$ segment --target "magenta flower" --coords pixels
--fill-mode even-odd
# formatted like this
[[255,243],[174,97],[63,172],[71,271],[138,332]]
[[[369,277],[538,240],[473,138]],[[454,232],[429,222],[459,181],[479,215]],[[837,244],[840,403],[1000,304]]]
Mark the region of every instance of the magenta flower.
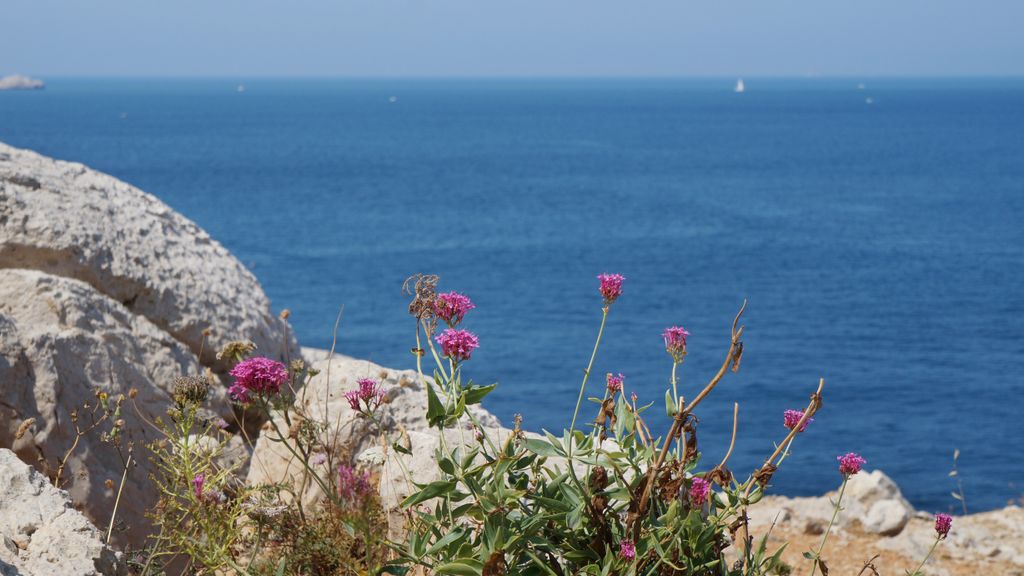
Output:
[[628,561],[632,561],[636,556],[636,551],[635,546],[632,540],[628,539],[624,539],[620,541],[620,557]]
[[952,518],[949,514],[941,513],[935,514],[935,529],[938,535],[939,539],[945,539],[951,528],[952,522]]
[[839,462],[839,470],[842,475],[847,476],[851,476],[856,474],[861,471],[862,466],[866,463],[865,459],[859,455],[851,452],[836,458]]
[[689,491],[689,497],[692,505],[696,507],[700,507],[708,500],[711,490],[711,486],[709,482],[699,477],[694,477]]
[[443,355],[456,361],[469,360],[472,353],[479,345],[479,339],[469,331],[447,328],[434,339],[441,345]]
[[229,393],[234,400],[241,403],[249,403],[251,394],[270,396],[278,393],[289,378],[286,367],[282,363],[263,357],[256,357],[239,362],[229,373],[235,378],[235,382],[229,389]]
[[376,411],[386,397],[386,393],[381,387],[379,382],[371,378],[362,378],[357,381],[357,388],[344,394],[345,398],[353,410],[369,415]]
[[[804,415],[803,411],[789,409],[784,411],[784,426],[788,429],[793,430],[800,422]],[[799,432],[805,431],[807,427],[814,419],[809,417],[803,424],[798,431]]]
[[607,380],[607,388],[610,393],[614,394],[622,390],[624,381],[624,376],[620,373],[617,375],[613,375],[612,373],[608,373],[606,378]]
[[437,297],[434,304],[434,311],[437,316],[443,320],[449,327],[453,328],[461,322],[467,312],[475,308],[475,306],[467,296],[456,292],[441,293]]
[[359,473],[351,467],[346,465],[341,465],[338,470],[339,476],[339,495],[345,500],[351,502],[355,502],[370,494],[372,488],[369,481],[370,477],[368,472]]
[[674,326],[665,329],[662,335],[663,337],[666,350],[672,357],[676,364],[682,362],[686,354],[686,344],[687,338],[690,334],[686,329],[680,326]]
[[622,293],[622,284],[625,278],[622,275],[605,273],[597,276],[600,282],[599,290],[604,299],[604,304],[607,306],[613,303]]
[[195,475],[192,481],[191,481],[196,499],[202,500],[203,496],[203,490],[205,482],[205,473],[200,473]]

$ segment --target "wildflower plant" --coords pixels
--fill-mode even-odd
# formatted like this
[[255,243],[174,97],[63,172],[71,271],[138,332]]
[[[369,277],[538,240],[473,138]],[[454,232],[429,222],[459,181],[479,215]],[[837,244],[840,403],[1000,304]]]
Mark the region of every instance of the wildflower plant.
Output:
[[[685,355],[687,331],[676,325],[662,335],[673,361],[671,387],[666,392],[666,411],[672,420],[670,429],[657,438],[644,423],[644,414],[653,404],[638,406],[636,393],[626,394],[622,374],[607,374],[595,419],[576,429],[580,408],[612,305],[622,296],[623,276],[614,274],[599,275],[602,320],[569,429],[558,435],[548,432],[541,435],[523,433],[519,419],[511,434],[497,434],[480,425],[470,407],[481,402],[494,386],[474,386],[464,375],[479,339],[456,335],[453,323],[436,313],[449,305],[437,304],[436,277],[417,276],[411,312],[416,319],[416,364],[427,391],[427,422],[440,433],[436,451],[439,479],[418,487],[402,504],[411,518],[407,541],[395,549],[399,556],[385,567],[387,573],[402,574],[414,568],[432,574],[525,574],[766,575],[781,567],[781,549],[768,553],[766,534],[756,543],[748,531],[746,508],[759,500],[796,438],[821,406],[823,380],[795,422],[786,416],[787,432],[761,467],[740,482],[726,466],[735,441],[737,405],[730,451],[716,465],[699,470],[702,458],[698,442],[696,409],[730,370],[737,372],[743,348],[741,318],[746,304],[734,318],[726,356],[716,375],[688,401],[677,392],[676,368]],[[476,441],[450,444],[445,429],[473,429]],[[423,357],[435,360],[430,378],[424,373]],[[432,338],[439,321],[450,326]]]

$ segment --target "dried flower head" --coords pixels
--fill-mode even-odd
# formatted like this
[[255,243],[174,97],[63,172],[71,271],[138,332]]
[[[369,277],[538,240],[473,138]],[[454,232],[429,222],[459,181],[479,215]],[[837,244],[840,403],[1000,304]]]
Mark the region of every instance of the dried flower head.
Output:
[[248,356],[258,348],[253,342],[246,340],[240,340],[238,341],[231,341],[227,343],[222,347],[221,351],[217,353],[216,358],[220,360],[227,360],[240,361]]
[[935,529],[939,539],[945,539],[951,529],[952,523],[952,518],[949,514],[941,513],[935,514]]
[[[784,411],[784,426],[789,429],[792,430],[799,424],[804,415],[803,411],[790,409]],[[798,432],[802,432],[806,430],[807,426],[815,420],[809,417],[799,428]]]
[[403,284],[403,293],[410,294],[414,296],[409,306],[409,313],[423,323],[429,337],[436,328],[435,303],[436,297],[436,287],[439,280],[438,275],[422,274],[418,274],[408,277]]
[[678,363],[682,362],[687,353],[686,348],[687,338],[690,334],[686,329],[680,326],[674,326],[666,328],[662,334],[666,350],[673,358],[674,362]]
[[627,561],[631,561],[635,559],[636,555],[636,549],[633,541],[629,539],[624,539],[620,541],[620,551],[619,553],[620,557]]
[[608,373],[606,377],[608,391],[613,395],[622,390],[624,381],[624,376],[620,373],[616,375]]
[[210,383],[204,378],[195,376],[184,376],[175,379],[172,386],[172,398],[177,405],[182,406],[187,404],[198,405],[205,401],[208,395]]
[[36,420],[34,417],[30,417],[22,422],[17,429],[15,435],[15,440],[20,440],[33,425],[35,424]]
[[263,357],[256,357],[239,362],[229,373],[235,378],[235,382],[229,389],[229,393],[234,400],[241,403],[248,403],[251,399],[250,395],[271,396],[280,392],[281,387],[288,381],[289,376],[286,368],[282,363]]
[[279,318],[282,320],[286,320],[290,317],[291,313],[289,309],[283,309],[279,314]]
[[457,361],[469,360],[473,351],[479,346],[479,339],[473,334],[466,330],[448,328],[441,332],[436,338],[437,343],[440,344],[443,355]]
[[622,284],[625,278],[619,274],[613,274],[605,273],[597,276],[600,283],[599,290],[604,300],[605,307],[611,305],[622,293]]
[[689,497],[691,504],[695,507],[700,507],[708,500],[711,490],[711,484],[704,479],[699,477],[694,477],[692,480],[689,492]]
[[845,476],[851,476],[856,474],[861,471],[862,466],[866,463],[865,459],[859,455],[851,452],[836,458],[839,462],[839,472]]
[[456,292],[446,292],[438,295],[434,303],[434,311],[437,317],[441,319],[451,328],[456,327],[463,319],[466,313],[475,308],[475,306],[467,296]]

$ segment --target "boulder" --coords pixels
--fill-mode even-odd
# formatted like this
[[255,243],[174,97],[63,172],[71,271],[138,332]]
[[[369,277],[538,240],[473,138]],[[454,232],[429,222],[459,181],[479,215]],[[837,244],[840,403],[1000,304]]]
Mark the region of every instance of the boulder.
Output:
[[121,557],[103,544],[101,532],[83,515],[72,507],[67,493],[53,487],[47,478],[21,461],[10,450],[0,449],[0,557],[0,575],[7,576],[61,575],[70,576],[120,575],[127,573]]
[[[215,355],[224,343],[237,339],[254,340],[260,354],[285,361],[301,354],[288,323],[272,313],[267,298],[251,273],[201,229],[147,193],[79,164],[58,161],[0,144],[0,392],[0,448],[12,448],[22,460],[54,479],[62,461],[68,455],[61,479],[75,503],[98,525],[107,526],[116,488],[122,475],[126,442],[134,442],[136,468],[129,473],[118,515],[117,541],[140,544],[149,528],[143,513],[157,498],[147,476],[145,443],[157,437],[148,422],[167,412],[173,379],[209,369],[226,380],[226,367]],[[127,400],[119,419],[123,420],[121,453],[104,437],[115,418],[79,437],[71,414],[77,414],[79,429],[88,430],[97,412],[97,393],[114,398],[135,389],[134,407]],[[209,417],[235,418],[222,387],[212,389]],[[230,455],[235,462],[247,463],[244,446]]]
[[59,161],[0,143],[0,268],[25,268],[83,281],[102,294],[124,305],[131,313],[142,316],[197,355],[202,351],[201,363],[221,372],[226,366],[217,362],[215,354],[227,341],[245,338],[255,342],[261,355],[277,359],[300,358],[297,342],[287,323],[271,313],[269,301],[253,274],[201,228],[152,196],[128,184],[77,163]]
[[865,532],[887,536],[893,536],[901,532],[914,514],[914,509],[904,497],[895,482],[880,470],[865,471],[853,476],[848,482],[844,499],[843,524],[856,520],[860,522]]

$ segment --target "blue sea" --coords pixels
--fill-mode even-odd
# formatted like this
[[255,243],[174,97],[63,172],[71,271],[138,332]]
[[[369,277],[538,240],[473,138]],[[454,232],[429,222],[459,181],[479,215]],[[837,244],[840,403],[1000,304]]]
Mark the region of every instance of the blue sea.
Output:
[[597,273],[625,274],[624,294],[612,308],[589,393],[600,395],[604,372],[623,372],[627,388],[651,403],[650,427],[664,431],[663,399],[672,365],[659,337],[664,326],[683,325],[692,333],[679,389],[690,397],[705,385],[726,354],[730,321],[746,297],[744,361],[699,408],[699,436],[706,460],[719,461],[728,442],[733,402],[740,402],[739,440],[730,466],[739,474],[754,469],[784,434],[782,410],[804,407],[820,376],[826,379],[824,407],[773,481],[780,494],[818,494],[839,484],[836,455],[855,450],[893,477],[916,507],[932,511],[959,510],[950,471],[955,448],[969,510],[995,509],[1024,494],[1024,79],[746,79],[746,94],[733,93],[735,79],[634,80],[54,79],[43,92],[0,92],[0,141],[84,163],[148,190],[205,228],[255,272],[278,310],[287,307],[303,346],[330,347],[338,308],[343,307],[337,350],[394,367],[411,367],[414,328],[401,287],[406,276],[422,271],[442,275],[442,289],[466,292],[477,305],[464,322],[482,341],[465,372],[478,382],[500,382],[485,405],[508,423],[520,412],[529,430],[566,428],[600,319]]

